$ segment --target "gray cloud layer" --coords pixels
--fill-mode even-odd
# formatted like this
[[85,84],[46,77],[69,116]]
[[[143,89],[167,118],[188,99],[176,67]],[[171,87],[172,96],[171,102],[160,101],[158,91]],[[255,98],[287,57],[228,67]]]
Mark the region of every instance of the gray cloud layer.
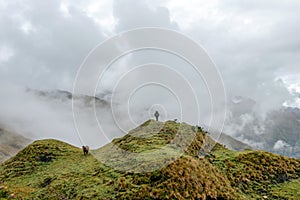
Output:
[[12,51],[11,57],[5,61],[0,62],[1,80],[15,83],[29,87],[38,88],[54,88],[71,89],[70,84],[73,80],[78,67],[85,56],[94,46],[104,38],[101,31],[101,27],[99,27],[88,17],[84,13],[73,6],[69,6],[69,13],[67,16],[60,10],[60,1],[49,1],[45,2],[30,0],[26,1],[13,1],[5,2],[1,8],[0,25],[1,29],[0,38],[0,48],[4,46]]
[[[285,1],[212,1],[213,3],[202,2],[203,7],[208,5],[212,7],[207,16],[198,18],[203,13],[185,13],[183,8],[180,16],[184,17],[191,14],[195,17],[186,29],[176,16],[177,11],[167,6],[170,1],[151,1],[115,0],[111,8],[101,8],[98,12],[104,12],[104,9],[110,9],[115,21],[114,27],[110,29],[116,33],[139,27],[150,26],[167,28],[182,32],[190,36],[205,47],[212,58],[216,63],[224,80],[229,100],[236,96],[243,96],[252,99],[257,103],[253,111],[264,116],[268,111],[280,108],[285,101],[294,102],[297,92],[290,93],[285,82],[292,80],[295,85],[300,75],[299,61],[300,57],[300,18],[299,14],[300,2],[295,0]],[[68,10],[63,10],[61,1],[56,0],[43,2],[37,0],[0,1],[0,72],[1,96],[11,95],[5,98],[1,98],[0,123],[6,123],[7,116],[18,116],[18,124],[30,123],[27,121],[19,122],[26,117],[27,108],[22,115],[22,105],[24,101],[29,100],[34,101],[16,90],[9,91],[11,87],[26,87],[42,89],[65,89],[70,90],[78,68],[89,51],[100,42],[107,38],[106,27],[97,24],[95,19],[88,15],[85,8],[97,1],[88,1],[88,3],[65,1]],[[52,110],[41,106],[27,106],[36,113],[52,114]],[[45,126],[36,130],[47,130],[47,123],[40,123],[41,118],[33,116],[32,124],[39,124]],[[137,58],[132,56],[123,65],[133,63],[132,59],[136,58],[142,61],[147,59],[141,55]],[[74,130],[72,127],[62,128],[55,129],[64,133]],[[18,112],[8,113],[7,107],[16,107],[17,104]],[[33,125],[25,131],[38,134]],[[195,8],[193,1],[186,3],[187,7]],[[110,76],[116,78],[121,73],[116,71]],[[10,125],[14,126],[13,117],[10,117]],[[110,79],[109,83],[113,83],[114,79]],[[109,85],[105,89],[112,89]],[[59,110],[56,115],[60,116]],[[70,112],[69,107],[66,112]],[[73,123],[68,123],[71,127]]]

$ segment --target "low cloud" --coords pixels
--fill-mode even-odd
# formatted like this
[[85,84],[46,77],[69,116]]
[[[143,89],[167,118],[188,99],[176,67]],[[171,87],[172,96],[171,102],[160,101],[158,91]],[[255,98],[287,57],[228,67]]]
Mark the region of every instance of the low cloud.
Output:
[[[225,130],[228,133],[250,144],[260,146],[261,141],[255,139],[252,135],[266,135],[271,121],[280,122],[273,119],[268,121],[271,112],[280,110],[283,104],[287,106],[299,106],[299,80],[300,74],[298,61],[300,57],[299,22],[299,12],[300,2],[293,0],[285,2],[281,1],[251,1],[235,2],[231,4],[216,0],[208,2],[191,1],[185,4],[178,1],[151,1],[115,0],[112,4],[109,0],[100,4],[95,1],[79,2],[54,0],[46,3],[35,0],[0,1],[0,80],[1,85],[0,112],[0,123],[9,126],[21,133],[34,138],[51,137],[59,138],[77,144],[82,143],[76,135],[76,131],[73,122],[71,105],[69,101],[46,101],[27,93],[25,88],[57,90],[61,89],[71,91],[73,82],[80,64],[91,49],[108,37],[126,30],[141,27],[160,27],[179,31],[189,36],[202,45],[208,52],[220,71],[228,97],[229,107]],[[109,73],[103,88],[99,89],[98,94],[105,94],[106,100],[110,100],[112,90],[116,80],[133,65],[150,62],[152,58],[160,57],[156,61],[166,62],[186,76],[191,82],[196,83],[194,75],[191,71],[187,70],[188,66],[167,55],[145,52],[140,54],[130,55]],[[149,98],[141,97],[134,108],[133,118],[141,120],[148,118]],[[272,149],[278,140],[286,141],[292,146],[296,145],[283,138],[269,139],[273,137],[264,136],[264,141],[268,141],[269,146],[265,148]],[[200,92],[202,110],[206,113],[208,94]],[[122,134],[116,129],[109,134],[109,139]],[[122,110],[126,102],[115,102],[121,104],[119,116],[125,116]],[[84,127],[96,127],[95,123],[84,121]],[[247,104],[230,104],[240,98]],[[107,138],[100,136],[99,140],[107,143]],[[109,116],[105,124],[109,124],[113,120]],[[295,121],[293,130],[300,130]],[[177,112],[168,116],[175,119]],[[137,75],[136,80],[144,78]],[[177,106],[174,102],[174,108],[168,108],[174,110]],[[277,132],[273,125],[272,132]],[[209,121],[203,117],[203,121]]]

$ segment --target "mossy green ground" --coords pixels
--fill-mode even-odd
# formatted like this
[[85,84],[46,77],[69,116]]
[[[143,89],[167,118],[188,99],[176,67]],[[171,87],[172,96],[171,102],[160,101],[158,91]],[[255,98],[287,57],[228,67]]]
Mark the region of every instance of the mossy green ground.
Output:
[[278,199],[284,199],[299,200],[300,198],[300,179],[296,179],[279,185],[275,187],[273,187],[271,191],[272,195]]
[[[34,142],[11,159],[0,165],[0,199],[6,199],[10,194],[14,194],[17,199],[299,199],[300,160],[285,157],[261,151],[254,151],[250,150],[241,152],[231,151],[216,143],[211,139],[200,128],[169,121],[165,123],[150,121],[146,122],[122,138],[118,139],[84,157],[81,149],[56,140],[43,140]],[[111,151],[111,146],[116,146],[125,151],[149,156],[145,158],[138,158],[145,164],[134,166],[134,157],[129,157],[116,151]],[[204,157],[198,155],[199,149],[208,155]],[[154,171],[146,167],[154,166]],[[187,136],[193,136],[191,142]],[[112,163],[100,161],[112,160]],[[153,150],[160,153],[152,154]],[[157,163],[162,164],[156,168]],[[122,171],[125,166],[126,172]],[[164,148],[167,144],[168,148]]]

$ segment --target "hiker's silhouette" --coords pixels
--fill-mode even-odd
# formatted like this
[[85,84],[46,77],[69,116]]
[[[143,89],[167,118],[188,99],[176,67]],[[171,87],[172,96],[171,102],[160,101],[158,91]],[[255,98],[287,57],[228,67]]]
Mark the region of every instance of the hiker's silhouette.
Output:
[[159,114],[157,110],[154,114],[154,115],[156,119],[157,122],[158,120]]

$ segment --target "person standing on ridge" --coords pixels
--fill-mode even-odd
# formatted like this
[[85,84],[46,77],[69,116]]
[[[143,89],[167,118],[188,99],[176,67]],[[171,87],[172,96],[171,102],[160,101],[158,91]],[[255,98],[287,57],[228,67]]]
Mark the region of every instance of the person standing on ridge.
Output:
[[157,110],[154,115],[156,119],[157,122],[158,120],[159,114]]

